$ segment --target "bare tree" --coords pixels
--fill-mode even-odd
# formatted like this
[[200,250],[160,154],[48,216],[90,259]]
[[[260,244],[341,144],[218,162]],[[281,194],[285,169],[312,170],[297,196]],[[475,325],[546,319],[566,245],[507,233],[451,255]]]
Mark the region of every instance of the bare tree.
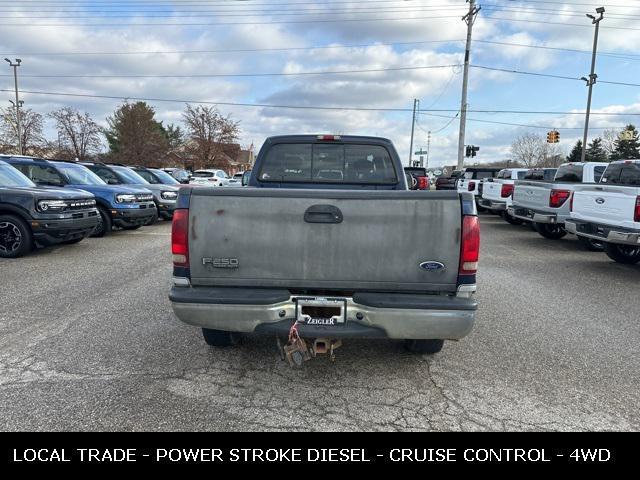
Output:
[[602,134],[602,147],[606,154],[609,159],[615,150],[615,143],[618,138],[619,133],[612,129],[606,129]]
[[540,135],[533,133],[528,133],[516,138],[511,145],[511,152],[510,157],[512,161],[517,162],[527,168],[538,166],[540,160],[543,156],[546,143]]
[[[20,108],[21,131],[22,143],[25,155],[39,155],[46,147],[46,142],[43,135],[43,129],[44,123],[42,115],[30,109]],[[19,154],[17,127],[17,120],[15,108],[9,107],[4,108],[0,108],[0,146],[4,153],[13,154]]]
[[236,141],[239,136],[239,122],[234,121],[228,116],[223,116],[215,106],[206,106],[200,105],[194,106],[187,104],[183,115],[183,119],[186,129],[186,142],[184,147],[186,152],[193,160],[195,168],[216,167],[226,167],[225,163],[220,158],[228,145]]
[[534,133],[527,133],[514,140],[511,146],[511,152],[510,159],[526,168],[541,167],[555,167],[562,163],[564,155],[559,144],[549,144],[541,135]]
[[75,158],[81,161],[85,161],[92,155],[99,151],[101,144],[101,129],[97,123],[91,119],[88,113],[83,114],[77,110],[70,107],[64,107],[49,114],[49,117],[55,120],[58,134],[58,140],[59,156],[71,159]]

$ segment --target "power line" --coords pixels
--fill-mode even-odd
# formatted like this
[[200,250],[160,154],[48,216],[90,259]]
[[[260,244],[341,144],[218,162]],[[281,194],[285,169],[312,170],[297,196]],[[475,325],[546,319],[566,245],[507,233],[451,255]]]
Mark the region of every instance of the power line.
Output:
[[[342,111],[368,111],[391,112],[411,112],[412,108],[355,107],[344,107],[301,105],[292,105],[214,101],[210,101],[187,99],[174,99],[143,97],[137,97],[129,95],[103,95],[23,90],[19,90],[25,94],[86,98],[145,101],[154,102],[181,103],[189,103],[245,107],[315,110]],[[584,115],[584,112],[566,111],[537,111],[482,109],[469,109],[468,112],[475,113],[508,114],[534,114],[557,115]],[[622,113],[610,112],[592,112],[591,115],[614,116],[640,116],[640,112],[626,112]],[[432,114],[429,112],[458,112],[458,109],[432,109],[428,112],[420,111],[419,114]],[[12,92],[14,90],[0,89],[0,92]]]
[[[287,51],[297,51],[329,49],[363,48],[381,46],[402,46],[445,43],[461,43],[465,39],[452,39],[448,40],[432,40],[400,42],[335,45],[326,45],[291,47],[224,49],[178,50],[123,51],[96,51],[54,52],[11,52],[4,55],[12,55],[37,57],[56,56],[90,56],[141,55],[195,54],[230,53],[276,52]],[[540,45],[484,40],[477,39],[473,42],[494,45],[509,46],[581,53],[592,55],[590,51],[549,45]],[[602,56],[636,61],[640,60],[640,55],[634,54],[627,54],[605,51],[598,54]]]
[[252,21],[232,22],[190,23],[178,22],[134,23],[59,23],[55,24],[45,23],[4,23],[1,27],[67,27],[71,26],[90,27],[124,27],[128,28],[137,27],[157,27],[180,26],[213,26],[236,25],[258,25],[281,24],[332,23],[369,22],[405,21],[426,20],[432,20],[448,18],[459,18],[459,15],[446,15],[442,16],[413,17],[361,18],[337,19],[284,20],[280,21],[268,21],[256,22]]
[[[244,73],[228,74],[172,74],[168,75],[144,74],[105,74],[69,75],[65,74],[59,75],[23,75],[23,77],[32,78],[138,78],[216,78],[239,77],[261,77],[284,76],[302,76],[325,75],[341,74],[364,73],[374,73],[394,71],[406,71],[441,68],[449,68],[459,66],[458,64],[449,64],[447,65],[417,66],[395,67],[371,69],[351,70],[315,71],[293,72]],[[0,77],[6,77],[11,76],[6,74],[0,74]]]
[[255,52],[286,51],[328,49],[355,48],[360,48],[380,46],[403,46],[436,43],[453,43],[465,41],[463,39],[453,39],[449,40],[430,40],[410,42],[400,42],[361,44],[338,45],[326,45],[299,47],[283,47],[263,48],[241,49],[222,49],[200,50],[183,50],[161,51],[123,51],[81,52],[23,52],[7,54],[5,55],[40,56],[66,56],[85,55],[89,56],[94,55],[142,55],[165,54],[187,54],[232,53]]
[[[409,71],[440,68],[448,68],[459,67],[459,64],[448,64],[446,65],[416,66],[404,66],[372,69],[320,71],[288,72],[239,73],[221,74],[107,74],[38,74],[21,75],[25,78],[75,78],[80,79],[121,78],[217,78],[252,77],[301,76],[312,76],[342,74],[373,73],[396,71]],[[474,64],[469,64],[471,68],[515,74],[575,81],[582,81],[582,78],[561,75],[532,72]],[[614,81],[598,80],[600,83],[623,86],[640,87],[640,84]],[[0,74],[0,77],[9,77],[9,74]]]

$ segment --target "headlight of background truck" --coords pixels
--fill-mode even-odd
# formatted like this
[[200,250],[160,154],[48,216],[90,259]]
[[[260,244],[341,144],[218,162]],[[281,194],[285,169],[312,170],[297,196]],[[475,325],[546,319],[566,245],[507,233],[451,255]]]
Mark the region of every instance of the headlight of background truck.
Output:
[[131,203],[136,201],[136,196],[132,194],[117,194],[115,197],[116,202],[119,203]]
[[178,195],[176,192],[172,191],[162,191],[161,194],[162,199],[169,200],[174,200],[176,199]]

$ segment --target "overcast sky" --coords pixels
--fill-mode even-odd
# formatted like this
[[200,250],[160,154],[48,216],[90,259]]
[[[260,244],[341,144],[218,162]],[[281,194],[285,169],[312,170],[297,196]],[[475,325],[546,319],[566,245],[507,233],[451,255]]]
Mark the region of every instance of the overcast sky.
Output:
[[[148,98],[163,123],[180,123],[185,101],[218,103],[219,109],[241,122],[241,144],[259,147],[268,135],[296,133],[333,133],[379,135],[392,139],[404,161],[408,162],[413,98],[420,99],[421,111],[415,133],[415,148],[427,147],[427,131],[431,131],[430,166],[456,163],[459,120],[454,119],[459,108],[466,27],[461,18],[468,8],[464,0],[346,1],[313,2],[306,0],[133,0],[127,1],[1,0],[0,49],[3,57],[21,58],[20,89],[25,91],[117,97],[112,99],[21,93],[26,106],[44,114],[67,104],[88,112],[101,124],[124,98]],[[587,93],[585,82],[575,79],[589,74],[594,27],[584,13],[595,13],[595,0],[529,1],[488,0],[479,4],[483,7],[475,24],[471,60],[469,109],[562,112],[584,112]],[[548,127],[558,128],[565,151],[582,135],[583,115],[506,113],[469,113],[466,143],[481,146],[478,162],[505,159],[513,138],[530,130],[545,135]],[[597,68],[598,80],[640,84],[640,0],[607,0],[605,17],[601,24]],[[628,114],[591,117],[591,139],[605,128],[640,122],[640,117],[628,113],[640,113],[640,87],[597,83],[594,88],[593,111]],[[292,109],[233,105],[229,104],[395,109],[401,111]],[[13,75],[7,63],[0,78],[0,89],[13,91]],[[564,79],[487,70],[480,66],[573,78]],[[294,75],[290,74],[328,71],[353,72],[321,75]],[[13,93],[1,91],[7,105]],[[534,48],[516,45],[544,46],[566,50]],[[532,125],[540,128],[505,125],[500,123]],[[49,122],[47,133],[54,136]]]

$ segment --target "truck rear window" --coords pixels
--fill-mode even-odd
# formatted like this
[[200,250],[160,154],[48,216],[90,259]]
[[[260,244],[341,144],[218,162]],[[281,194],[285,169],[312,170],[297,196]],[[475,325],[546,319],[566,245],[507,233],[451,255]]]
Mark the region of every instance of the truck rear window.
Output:
[[263,162],[258,179],[263,182],[296,183],[300,182],[319,183],[352,183],[375,184],[395,184],[399,182],[392,160],[385,147],[374,145],[315,144],[276,144],[269,149]]
[[601,183],[616,184],[623,185],[636,186],[640,185],[640,164],[636,163],[611,163],[606,169],[601,179]]
[[583,181],[583,165],[570,165],[561,165],[556,172],[555,181],[564,182],[574,182],[578,183]]

